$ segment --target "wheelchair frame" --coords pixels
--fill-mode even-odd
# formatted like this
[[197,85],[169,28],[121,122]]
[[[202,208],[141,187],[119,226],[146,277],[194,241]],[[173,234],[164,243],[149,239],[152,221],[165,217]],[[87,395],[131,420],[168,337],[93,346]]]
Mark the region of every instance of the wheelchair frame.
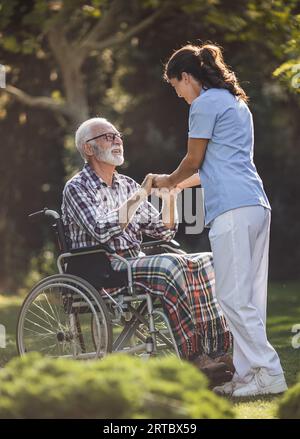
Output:
[[[58,288],[62,291],[60,300],[64,301],[67,296],[67,309],[63,303],[64,311],[70,321],[67,330],[58,330],[56,336],[58,344],[63,343],[72,345],[69,354],[56,355],[78,359],[99,358],[111,352],[135,354],[141,353],[145,356],[152,356],[166,350],[172,349],[179,358],[179,353],[167,316],[157,307],[150,293],[137,294],[133,280],[131,265],[125,258],[112,251],[108,246],[101,244],[94,246],[69,250],[64,233],[64,227],[60,215],[55,211],[45,208],[28,216],[32,219],[43,215],[55,220],[53,226],[58,236],[58,241],[61,252],[57,259],[58,275],[51,276],[38,283],[28,295],[24,302],[19,315],[17,331],[17,345],[20,356],[27,352],[24,340],[24,332],[26,317],[26,312],[35,315],[38,311],[30,309],[30,303],[41,309],[42,307],[33,302],[39,297],[40,291]],[[89,280],[66,273],[69,261],[73,258],[81,257],[98,253],[107,257],[107,254],[123,263],[126,268],[127,280],[125,284],[120,286],[120,292],[114,297],[103,287],[90,284]],[[80,325],[79,316],[85,312],[88,308],[92,315],[91,330],[95,351],[87,353],[84,344],[84,338]],[[185,254],[185,252],[179,249],[179,244],[173,240],[169,242],[163,241],[154,241],[143,243],[141,249],[150,251],[154,249],[165,250],[169,252]],[[116,338],[112,340],[112,325],[123,325],[123,328]],[[39,318],[50,323],[49,308],[40,315]],[[139,344],[131,346],[132,337],[138,338]],[[107,339],[104,344],[101,336],[103,330]],[[35,332],[36,327],[32,326],[31,332]],[[27,318],[32,324],[36,323]],[[105,282],[109,285],[109,279]],[[47,338],[47,334],[41,336]],[[72,303],[70,307],[68,300]]]

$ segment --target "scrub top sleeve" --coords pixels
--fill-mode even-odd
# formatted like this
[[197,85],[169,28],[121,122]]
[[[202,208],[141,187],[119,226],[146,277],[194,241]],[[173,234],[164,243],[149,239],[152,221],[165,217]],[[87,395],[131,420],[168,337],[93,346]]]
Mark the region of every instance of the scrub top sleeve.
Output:
[[189,129],[188,138],[197,138],[212,139],[213,132],[217,117],[217,111],[211,102],[206,101],[203,103],[200,98],[198,101],[193,103],[190,109],[189,120]]

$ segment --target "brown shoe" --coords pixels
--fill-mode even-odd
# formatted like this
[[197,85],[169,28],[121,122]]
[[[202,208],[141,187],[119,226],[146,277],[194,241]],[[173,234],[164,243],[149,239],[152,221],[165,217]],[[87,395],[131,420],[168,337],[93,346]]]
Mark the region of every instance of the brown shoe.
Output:
[[215,361],[208,356],[209,355],[203,354],[201,355],[200,355],[193,360],[192,359],[193,364],[194,364],[200,369],[209,365],[214,365],[215,363]]
[[221,356],[215,358],[214,361],[218,363],[224,363],[227,365],[228,371],[229,369],[232,373],[233,375],[235,372],[235,368],[233,363],[232,356],[228,353]]
[[231,371],[228,368],[226,364],[221,362],[217,362],[204,354],[200,356],[193,360],[193,364],[198,367],[200,371],[206,375],[210,381],[210,384],[214,386],[219,385],[223,383],[231,380],[233,375]]

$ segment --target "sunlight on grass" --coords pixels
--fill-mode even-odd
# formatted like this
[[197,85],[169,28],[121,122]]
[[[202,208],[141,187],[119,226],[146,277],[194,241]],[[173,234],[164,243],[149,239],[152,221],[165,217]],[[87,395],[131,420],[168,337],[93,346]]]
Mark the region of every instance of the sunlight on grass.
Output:
[[8,306],[21,306],[22,303],[24,299],[22,297],[18,296],[11,296],[1,295],[0,293],[0,310],[5,307]]
[[0,348],[0,367],[2,367],[13,357],[17,355],[16,340],[16,328],[19,311],[23,302],[24,298],[16,295],[12,296],[4,295],[0,295],[0,324],[4,325],[6,332],[6,349]]
[[243,402],[239,402],[234,404],[236,415],[237,418],[242,419],[272,419],[276,418],[277,403],[279,398],[277,397],[271,400],[257,399],[253,398],[250,400]]

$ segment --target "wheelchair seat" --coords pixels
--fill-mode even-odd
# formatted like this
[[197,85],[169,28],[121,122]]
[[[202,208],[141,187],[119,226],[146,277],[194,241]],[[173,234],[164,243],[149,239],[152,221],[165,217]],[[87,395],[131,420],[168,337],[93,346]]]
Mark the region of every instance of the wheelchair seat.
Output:
[[[102,288],[111,288],[127,286],[128,284],[128,279],[126,270],[118,271],[114,271],[107,255],[101,252],[86,254],[81,254],[75,251],[79,249],[76,249],[70,252],[78,256],[67,259],[65,273],[74,275],[83,278],[97,289]],[[87,248],[83,249],[87,251]]]
[[57,235],[57,239],[60,255],[64,255],[62,268],[64,273],[77,276],[85,280],[98,290],[101,288],[111,288],[128,286],[128,278],[126,270],[117,271],[113,270],[110,260],[107,255],[115,253],[106,244],[100,244],[93,246],[72,249],[69,241],[65,234],[65,228],[62,219],[58,212],[45,208],[42,210],[29,215],[30,220],[43,215],[53,220],[52,227]]

